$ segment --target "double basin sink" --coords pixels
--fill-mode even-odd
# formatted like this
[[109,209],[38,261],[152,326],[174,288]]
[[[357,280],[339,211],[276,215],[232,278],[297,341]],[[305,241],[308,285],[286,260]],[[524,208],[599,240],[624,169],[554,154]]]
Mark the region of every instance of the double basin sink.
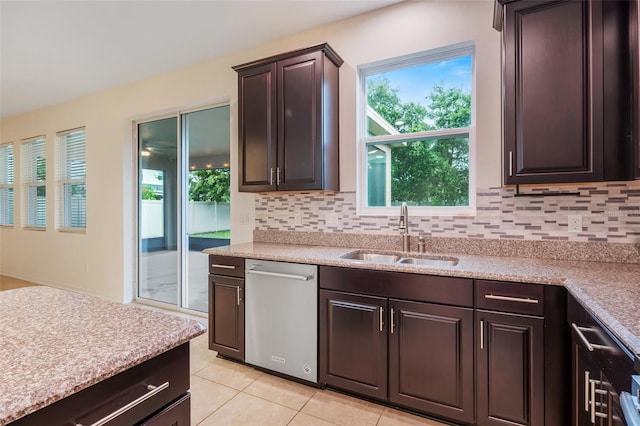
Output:
[[452,267],[458,264],[459,259],[455,257],[423,254],[418,253],[400,252],[373,251],[365,250],[356,250],[342,255],[340,258],[360,263],[364,263],[409,264],[435,268]]

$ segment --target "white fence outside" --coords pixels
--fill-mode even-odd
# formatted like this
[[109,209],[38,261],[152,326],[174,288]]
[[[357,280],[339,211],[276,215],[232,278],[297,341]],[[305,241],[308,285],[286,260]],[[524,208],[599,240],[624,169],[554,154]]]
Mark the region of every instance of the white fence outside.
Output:
[[[188,234],[194,234],[208,232],[213,232],[230,229],[230,207],[229,203],[204,202],[194,201],[188,202]],[[164,208],[162,200],[141,200],[141,216],[140,235],[142,239],[164,237]]]

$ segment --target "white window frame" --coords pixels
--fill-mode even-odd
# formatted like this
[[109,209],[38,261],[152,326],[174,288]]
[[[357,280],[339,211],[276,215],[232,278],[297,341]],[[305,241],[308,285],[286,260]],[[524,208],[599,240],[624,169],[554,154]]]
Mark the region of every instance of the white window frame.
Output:
[[[87,200],[86,171],[86,129],[83,127],[73,129],[59,132],[56,135],[56,199],[57,203],[56,216],[56,229],[61,232],[69,232],[82,233],[86,232],[86,204]],[[66,136],[83,131],[84,137],[82,152],[83,159],[85,166],[85,176],[82,178],[69,178],[70,172],[67,161],[67,145]],[[72,226],[68,224],[71,217],[71,212],[69,212],[71,200],[66,197],[65,187],[76,184],[84,184],[85,189],[84,204],[85,202],[83,222],[85,226]]]
[[13,227],[15,224],[15,189],[14,185],[15,181],[15,147],[13,143],[9,143],[0,145],[0,150],[10,149],[11,157],[9,161],[9,156],[0,155],[0,189],[7,192],[7,197],[10,190],[13,192],[13,205],[9,206],[0,206],[1,211],[0,214],[0,226],[7,227]]
[[[47,156],[46,153],[47,147],[46,136],[42,135],[34,138],[26,139],[21,142],[21,150],[20,154],[21,162],[21,181],[22,191],[21,195],[22,219],[22,228],[32,230],[46,230],[47,218],[47,205],[46,184],[48,172]],[[43,152],[45,163],[45,181],[38,181],[35,174],[32,179],[29,175],[32,170],[37,171],[37,159],[33,155],[32,148],[26,146],[42,141],[44,148]],[[35,188],[36,194],[39,187],[45,187],[44,206],[44,225],[38,225],[37,218],[37,198],[35,199],[36,205],[32,205],[31,201],[33,201],[29,195],[31,190]]]
[[[368,171],[367,144],[373,142],[385,143],[431,139],[439,137],[468,135],[469,143],[469,206],[409,206],[410,216],[472,216],[476,214],[476,142],[475,129],[476,111],[475,106],[476,102],[475,65],[476,55],[474,42],[464,42],[456,45],[444,47],[396,58],[388,59],[358,66],[359,90],[357,103],[358,113],[357,160],[357,214],[363,216],[397,216],[399,212],[399,206],[368,206]],[[423,132],[387,135],[371,137],[367,136],[367,111],[366,80],[368,76],[384,72],[432,62],[436,62],[468,55],[472,56],[471,99],[471,125],[463,128],[435,130]]]

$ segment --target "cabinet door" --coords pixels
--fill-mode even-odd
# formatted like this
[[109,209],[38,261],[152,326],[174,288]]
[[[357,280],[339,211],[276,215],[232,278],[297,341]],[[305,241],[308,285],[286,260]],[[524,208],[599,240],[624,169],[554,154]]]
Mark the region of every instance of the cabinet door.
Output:
[[379,297],[365,296],[326,290],[320,290],[320,378],[321,382],[363,395],[383,400],[387,398],[387,325],[384,319],[387,312],[387,299]]
[[391,300],[389,306],[390,310],[389,343],[389,400],[400,405],[456,420],[472,423],[474,419],[473,366],[473,309],[422,303]]
[[542,318],[513,314],[490,312],[477,310],[478,337],[477,352],[477,424],[490,426],[499,425],[515,425],[544,426],[544,322]]
[[271,191],[276,189],[276,145],[277,139],[276,116],[276,76],[275,64],[269,64],[244,70],[238,72],[238,123],[239,127],[238,140],[239,180],[239,191],[250,192]]
[[505,184],[590,181],[603,179],[603,94],[602,5],[599,1],[573,1],[532,1],[508,3],[505,7],[503,40],[504,44],[504,144]]
[[209,304],[210,308],[209,319],[209,348],[216,351],[220,354],[228,357],[244,361],[245,356],[244,297],[244,279],[226,277],[215,275],[209,275]]
[[295,190],[322,189],[323,151],[322,118],[323,53],[319,51],[280,61],[277,64],[278,114],[278,190]]

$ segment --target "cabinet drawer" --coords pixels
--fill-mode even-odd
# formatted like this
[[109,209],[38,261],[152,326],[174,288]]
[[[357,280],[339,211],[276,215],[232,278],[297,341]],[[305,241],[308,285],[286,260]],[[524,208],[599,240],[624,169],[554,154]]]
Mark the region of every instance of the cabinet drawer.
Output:
[[187,393],[179,399],[144,421],[138,426],[164,426],[168,425],[175,426],[190,426],[190,393]]
[[319,282],[320,288],[368,295],[461,306],[468,307],[473,307],[473,280],[465,278],[459,278],[395,272],[369,270],[335,267],[321,266],[319,270]]
[[209,273],[214,274],[244,278],[244,258],[227,256],[213,255],[209,255]]
[[481,309],[543,316],[544,312],[544,289],[543,285],[476,280],[476,308]]
[[[189,343],[188,342],[153,358],[35,412],[14,422],[11,426],[69,426],[90,425],[106,417],[131,403],[132,407],[103,424],[110,426],[130,426],[139,423],[185,394],[189,388]],[[155,385],[155,389],[147,387]],[[148,399],[142,399],[146,395]]]

